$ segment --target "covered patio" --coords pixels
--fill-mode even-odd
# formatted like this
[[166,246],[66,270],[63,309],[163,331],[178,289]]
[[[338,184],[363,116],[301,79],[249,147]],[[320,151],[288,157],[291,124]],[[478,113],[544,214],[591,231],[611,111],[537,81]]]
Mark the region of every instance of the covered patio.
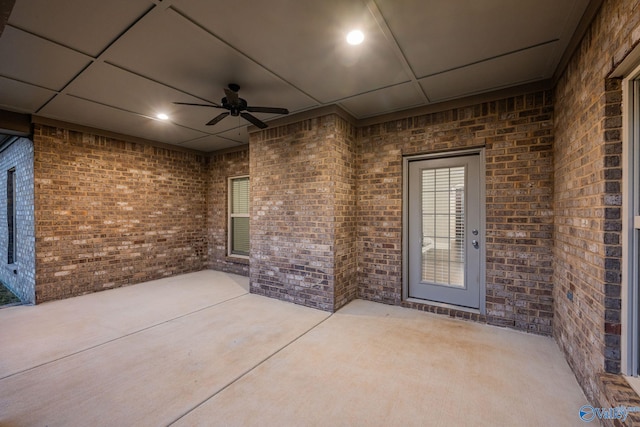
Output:
[[357,299],[333,314],[248,293],[248,278],[210,270],[202,271],[33,306],[16,306],[0,310],[0,426],[139,425],[204,425],[245,426],[342,425],[499,426],[584,425],[577,413],[587,401],[556,343],[549,338]]

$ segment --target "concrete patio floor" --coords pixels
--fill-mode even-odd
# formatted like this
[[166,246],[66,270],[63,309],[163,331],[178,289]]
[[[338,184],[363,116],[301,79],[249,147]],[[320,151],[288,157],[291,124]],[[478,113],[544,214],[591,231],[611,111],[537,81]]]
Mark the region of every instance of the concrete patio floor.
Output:
[[248,294],[248,278],[208,270],[35,306],[17,306],[0,310],[0,426],[195,426],[316,426],[359,425],[376,426],[581,426],[578,409],[587,402],[569,367],[552,339],[357,299],[335,314]]

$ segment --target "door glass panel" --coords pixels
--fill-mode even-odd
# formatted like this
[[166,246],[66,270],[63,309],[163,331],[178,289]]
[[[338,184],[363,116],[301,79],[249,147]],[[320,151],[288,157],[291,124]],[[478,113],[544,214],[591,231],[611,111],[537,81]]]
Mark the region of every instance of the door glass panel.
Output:
[[447,168],[429,169],[423,170],[421,174],[422,220],[422,281],[440,285],[464,288],[464,261],[465,257],[463,239],[465,231],[464,193],[465,177],[465,166]]

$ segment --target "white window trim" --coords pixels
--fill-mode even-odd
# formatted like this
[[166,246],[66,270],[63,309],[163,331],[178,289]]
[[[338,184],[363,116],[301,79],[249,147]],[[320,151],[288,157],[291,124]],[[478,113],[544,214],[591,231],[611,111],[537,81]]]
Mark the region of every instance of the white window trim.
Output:
[[622,239],[622,276],[621,299],[621,370],[624,375],[637,377],[639,373],[640,357],[640,326],[639,322],[640,308],[640,291],[638,258],[640,254],[639,246],[640,226],[640,205],[640,196],[636,195],[640,189],[636,188],[640,174],[640,129],[637,124],[640,123],[640,65],[627,74],[622,82],[623,98],[623,152],[622,156],[623,178],[622,194],[623,198],[622,213],[623,228]]
[[227,223],[227,256],[230,257],[244,259],[248,260],[250,256],[246,255],[236,254],[232,253],[232,218],[237,217],[243,217],[250,218],[250,214],[232,214],[232,182],[237,179],[250,178],[250,175],[239,175],[239,176],[228,177],[227,193],[228,195],[228,205],[227,210],[228,214]]

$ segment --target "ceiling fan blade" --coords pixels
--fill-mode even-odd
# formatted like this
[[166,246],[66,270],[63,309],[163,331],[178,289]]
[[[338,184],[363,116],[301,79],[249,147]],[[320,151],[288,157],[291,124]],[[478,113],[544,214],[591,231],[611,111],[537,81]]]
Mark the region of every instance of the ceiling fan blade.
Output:
[[263,113],[284,114],[289,114],[289,113],[288,109],[284,108],[266,107],[248,106],[245,111],[252,112]]
[[216,124],[226,117],[231,113],[227,112],[226,113],[222,113],[211,120],[207,123],[206,124],[207,126],[211,126]]
[[228,103],[232,105],[237,105],[239,102],[238,93],[228,88],[224,88],[224,90],[227,100]]
[[196,106],[208,107],[215,108],[225,108],[217,104],[203,104],[197,103],[179,102],[173,102],[173,104],[181,105]]
[[241,112],[240,115],[248,121],[250,122],[259,128],[263,129],[269,126],[254,116],[250,114],[245,112]]

